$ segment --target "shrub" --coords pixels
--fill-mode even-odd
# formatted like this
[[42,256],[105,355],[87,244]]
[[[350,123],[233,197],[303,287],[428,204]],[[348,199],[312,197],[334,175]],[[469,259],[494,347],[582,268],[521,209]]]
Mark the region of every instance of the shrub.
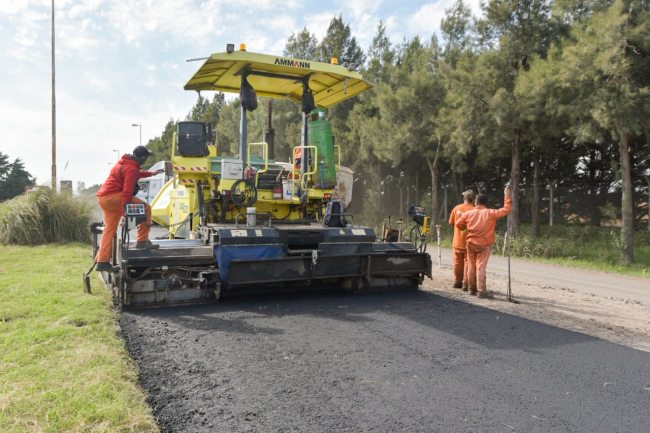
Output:
[[93,208],[92,199],[74,197],[67,194],[57,194],[49,188],[42,187],[37,190],[4,202],[0,204],[0,244],[33,245],[52,243],[85,242],[90,243],[89,223]]

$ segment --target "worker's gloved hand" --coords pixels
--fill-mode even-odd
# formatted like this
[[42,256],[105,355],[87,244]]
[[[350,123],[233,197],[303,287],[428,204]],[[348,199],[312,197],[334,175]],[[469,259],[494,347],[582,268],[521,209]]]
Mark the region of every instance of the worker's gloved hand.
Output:
[[504,194],[506,197],[510,197],[511,193],[510,187],[506,187],[504,191]]
[[157,169],[156,171],[152,172],[152,176],[155,175],[162,173],[166,170],[162,169]]
[[119,223],[120,227],[124,227],[125,223],[125,218],[126,217],[122,216]]

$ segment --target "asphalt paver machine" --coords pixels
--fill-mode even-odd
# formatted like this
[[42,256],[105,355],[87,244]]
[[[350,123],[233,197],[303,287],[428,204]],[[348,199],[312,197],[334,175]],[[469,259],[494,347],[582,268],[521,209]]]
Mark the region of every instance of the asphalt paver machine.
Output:
[[[235,50],[230,44],[226,52],[211,54],[185,86],[185,90],[240,93],[241,111],[238,156],[229,157],[218,154],[212,125],[199,122],[179,122],[174,136],[172,161],[173,175],[151,204],[153,220],[169,229],[168,239],[154,241],[161,246],[155,250],[136,250],[124,231],[114,241],[113,265],[119,267],[119,272],[101,275],[122,308],[133,308],[219,301],[222,296],[256,292],[296,291],[332,288],[360,291],[388,288],[415,290],[426,276],[431,277],[432,265],[430,256],[416,248],[412,242],[378,242],[374,229],[354,224],[353,216],[340,211],[340,206],[332,205],[342,151],[334,142],[325,109],[373,88],[360,74],[340,65],[286,58]],[[256,109],[257,95],[300,102],[303,121],[300,144],[294,148],[291,162],[275,162],[272,141],[249,142],[247,134],[247,112]],[[94,237],[101,231],[94,228]]]

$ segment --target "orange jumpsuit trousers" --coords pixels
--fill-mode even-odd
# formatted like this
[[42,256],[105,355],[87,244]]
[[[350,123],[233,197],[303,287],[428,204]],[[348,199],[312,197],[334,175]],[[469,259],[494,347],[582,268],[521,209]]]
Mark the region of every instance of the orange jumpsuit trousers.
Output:
[[467,287],[468,283],[468,265],[467,250],[459,248],[454,248],[453,262],[454,278],[454,286],[458,286],[462,285]]
[[[104,217],[105,227],[101,238],[99,251],[96,260],[98,262],[109,262],[112,254],[112,247],[113,239],[118,227],[121,218],[123,214],[122,201],[122,192],[98,197],[98,202],[104,213]],[[151,228],[151,208],[149,204],[146,204],[146,215],[147,221],[138,226],[137,242],[146,242]],[[144,203],[145,202],[133,196],[131,203]]]
[[470,293],[476,293],[478,288],[478,293],[486,294],[486,269],[490,254],[491,245],[480,246],[467,242],[468,272],[468,289]]

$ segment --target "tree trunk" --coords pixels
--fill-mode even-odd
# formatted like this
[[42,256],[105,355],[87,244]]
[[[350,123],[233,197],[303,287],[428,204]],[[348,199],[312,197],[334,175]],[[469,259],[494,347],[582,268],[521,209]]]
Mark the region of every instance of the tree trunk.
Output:
[[648,185],[648,230],[650,230],[650,176],[647,176],[646,174],[645,178]]
[[[458,183],[457,180],[456,175],[453,170],[451,172],[453,188],[454,190],[454,197],[457,197],[461,196],[461,194],[459,191]],[[454,204],[456,199],[454,198]]]
[[403,194],[403,187],[399,187],[398,185],[399,195],[399,212],[400,218],[404,221],[405,221],[403,207],[404,207]]
[[464,182],[464,174],[461,172],[459,175],[459,184],[460,190],[458,195],[457,196],[457,197],[461,197],[463,192],[465,191]]
[[[631,177],[631,165],[630,161],[628,137],[626,130],[625,131],[627,120],[624,116],[621,123],[621,132],[619,146],[622,192],[622,204],[621,209],[622,213],[621,236],[621,259],[624,264],[634,263],[634,230],[633,197],[633,187]],[[628,0],[623,7],[627,17],[626,27],[630,27],[630,1]],[[624,57],[628,58],[630,42],[626,40],[624,47]]]
[[440,140],[438,140],[438,145],[436,149],[435,157],[432,161],[429,155],[425,153],[425,158],[431,174],[432,178],[432,190],[431,194],[432,198],[432,210],[431,214],[432,222],[432,228],[438,225],[439,219],[439,209],[438,196],[439,182],[437,170],[437,166],[439,158],[440,148],[441,147]]
[[419,172],[420,171],[416,170],[415,175],[415,199],[416,203],[414,203],[418,206],[420,205],[420,201],[419,182]]
[[406,191],[406,207],[407,209],[411,206],[412,202],[411,204],[410,183],[410,175],[407,175],[407,180],[406,185],[407,190]]
[[518,233],[520,225],[519,216],[519,194],[520,172],[520,144],[521,132],[519,129],[515,129],[512,147],[512,157],[511,176],[510,183],[512,203],[512,210],[510,215],[511,231],[511,236],[516,237]]
[[445,185],[445,198],[443,202],[444,205],[443,208],[445,212],[442,219],[444,221],[446,221],[448,217],[449,219],[449,212],[447,212],[447,207],[448,203],[447,198],[447,188]]
[[539,177],[540,171],[539,150],[538,146],[535,146],[533,154],[534,154],[534,158],[533,163],[534,167],[533,182],[533,190],[532,217],[532,221],[534,229],[535,236],[538,237],[540,236],[540,221],[539,214],[540,192],[540,186]]
[[[633,250],[634,238],[633,191],[632,182],[628,138],[627,132],[622,131],[619,143],[620,165],[621,171],[622,193],[622,205],[621,209],[622,213],[621,236],[621,259],[624,264],[634,263],[634,248]],[[622,125],[625,127],[625,120]]]
[[379,220],[380,223],[383,219],[383,215],[382,196],[382,179],[381,160],[377,159],[377,201]]
[[590,218],[590,224],[593,226],[600,227],[601,223],[601,215],[598,206],[599,201],[598,198],[598,191],[596,177],[596,150],[590,150],[590,159],[588,167],[589,175],[589,192],[590,196],[588,202]]
[[549,226],[551,227],[553,226],[554,218],[554,183],[547,179],[547,182],[549,186]]
[[432,219],[432,226],[435,227],[439,222],[439,214],[440,210],[439,201],[439,181],[437,171],[435,168],[431,170],[432,180],[432,211],[431,215]]

